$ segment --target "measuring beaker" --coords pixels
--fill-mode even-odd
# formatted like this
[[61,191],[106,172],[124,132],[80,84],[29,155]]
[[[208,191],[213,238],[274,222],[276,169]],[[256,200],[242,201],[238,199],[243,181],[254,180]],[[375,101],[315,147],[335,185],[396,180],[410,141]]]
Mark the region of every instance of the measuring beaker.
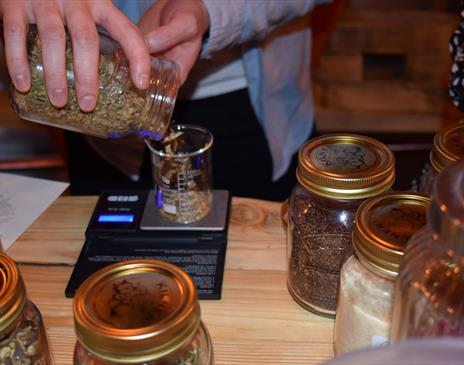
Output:
[[182,223],[191,223],[199,220],[205,216],[210,210],[212,202],[212,158],[211,151],[213,143],[213,136],[209,131],[199,126],[191,125],[173,124],[167,133],[165,138],[161,141],[150,140],[146,141],[151,153],[156,196],[156,204],[162,216],[171,221]]

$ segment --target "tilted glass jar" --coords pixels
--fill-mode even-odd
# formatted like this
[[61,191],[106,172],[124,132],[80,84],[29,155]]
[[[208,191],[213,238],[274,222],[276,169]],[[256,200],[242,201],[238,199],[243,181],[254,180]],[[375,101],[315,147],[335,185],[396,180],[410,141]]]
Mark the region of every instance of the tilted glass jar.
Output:
[[427,225],[413,236],[408,245],[401,263],[395,289],[395,300],[392,325],[391,337],[393,341],[414,337],[439,336],[464,336],[464,303],[463,299],[464,287],[464,160],[448,164],[439,175],[435,181],[431,204],[427,213]]
[[31,89],[26,93],[21,93],[12,86],[10,90],[10,101],[15,111],[24,119],[102,138],[117,138],[132,134],[154,139],[162,139],[169,125],[179,86],[179,73],[178,66],[173,62],[157,58],[151,58],[152,73],[149,82],[149,87],[145,90],[140,90],[136,88],[131,79],[128,61],[115,41],[103,33],[99,34],[100,55],[99,74],[99,95],[96,107],[92,112],[81,112],[76,96],[71,42],[68,36],[66,43],[66,71],[68,82],[68,103],[62,108],[55,108],[50,102],[45,89],[44,74],[41,55],[41,44],[36,27],[31,26],[27,37],[29,63],[31,71]]
[[178,267],[168,263],[154,260],[132,260],[111,265],[98,271],[86,280],[77,291],[73,304],[75,327],[77,338],[74,355],[74,365],[117,365],[122,364],[145,365],[213,365],[213,353],[211,340],[207,330],[200,318],[200,308],[194,283],[190,277]]
[[385,145],[374,139],[358,135],[333,134],[315,138],[305,144],[299,151],[299,163],[297,171],[298,182],[289,198],[288,223],[287,227],[288,289],[293,298],[306,309],[325,316],[334,316],[337,302],[340,269],[346,258],[352,253],[351,240],[351,232],[354,224],[356,208],[367,198],[384,192],[390,189],[395,179],[395,166],[394,155]]
[[429,157],[429,162],[424,166],[419,179],[419,191],[429,195],[431,195],[434,182],[438,174],[442,171],[444,167],[453,162],[464,158],[464,125],[461,124],[444,130],[435,134],[433,142],[433,147]]
[[424,195],[408,192],[390,192],[367,200],[359,207],[356,213],[356,220],[352,235],[352,241],[355,253],[342,266],[340,277],[340,287],[335,324],[334,349],[337,355],[364,347],[383,344],[389,342],[391,320],[393,307],[394,284],[405,247],[411,236],[426,224],[426,211],[430,199]]
[[53,364],[42,317],[38,309],[26,296],[26,291],[25,286],[19,271],[15,263],[6,254],[0,253],[0,364],[39,365],[49,365]]

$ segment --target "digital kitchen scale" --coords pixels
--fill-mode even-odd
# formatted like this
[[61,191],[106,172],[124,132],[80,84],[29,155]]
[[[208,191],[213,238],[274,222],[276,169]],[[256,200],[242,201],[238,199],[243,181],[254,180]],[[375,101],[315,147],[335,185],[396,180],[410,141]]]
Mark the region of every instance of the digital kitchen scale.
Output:
[[65,290],[66,297],[73,297],[80,284],[94,272],[112,263],[134,259],[155,259],[169,262],[179,266],[191,276],[196,284],[199,299],[220,299],[221,295],[227,240],[230,204],[230,193],[225,190],[214,190],[212,208],[206,217],[192,224],[184,224],[171,222],[162,217],[156,205],[155,191],[113,191],[103,193],[99,198],[85,233],[85,242]]

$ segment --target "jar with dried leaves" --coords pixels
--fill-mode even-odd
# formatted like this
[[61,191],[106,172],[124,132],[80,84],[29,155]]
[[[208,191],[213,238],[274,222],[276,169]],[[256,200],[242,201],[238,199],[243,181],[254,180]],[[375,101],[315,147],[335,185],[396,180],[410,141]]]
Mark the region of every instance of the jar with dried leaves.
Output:
[[429,161],[423,168],[419,179],[418,190],[423,193],[431,195],[434,182],[438,174],[449,164],[464,158],[464,125],[462,124],[441,131],[435,134],[433,142],[433,147],[429,157]]
[[298,182],[289,199],[287,246],[288,268],[288,289],[293,298],[305,308],[318,314],[333,317],[336,309],[341,265],[352,252],[351,241],[351,232],[354,224],[356,208],[367,198],[389,190],[394,182],[395,174],[393,153],[383,144],[371,138],[358,135],[333,134],[319,137],[308,142],[299,150],[299,163],[297,171]]
[[356,220],[352,235],[352,241],[355,254],[349,257],[342,267],[340,281],[340,287],[335,324],[334,347],[336,355],[356,350],[363,347],[379,345],[388,343],[393,309],[394,284],[405,247],[411,236],[424,226],[426,222],[426,211],[430,199],[424,195],[410,192],[390,192],[366,200],[358,209],[356,213]]
[[16,265],[7,255],[0,253],[0,364],[35,365],[49,365],[53,364],[42,317],[38,309],[26,296],[26,292],[24,283]]
[[198,301],[194,282],[186,273],[176,266],[168,263],[154,260],[132,260],[114,264],[100,270],[88,278],[79,288],[74,299],[73,308],[77,341],[74,354],[74,365],[118,365],[122,364],[145,365],[213,365],[213,351],[210,336],[200,317],[200,306]]
[[413,337],[442,336],[464,336],[464,304],[462,297],[464,289],[464,159],[447,165],[438,176],[435,182],[431,202],[427,216],[427,225],[413,236],[409,242],[400,266],[395,288],[395,299],[391,335],[393,342]]
[[71,40],[67,35],[66,48],[66,73],[68,80],[68,103],[62,108],[56,108],[50,103],[45,89],[44,72],[41,54],[41,44],[36,27],[31,25],[27,38],[29,63],[31,71],[31,89],[26,93],[21,93],[12,86],[10,90],[10,100],[15,111],[24,119],[94,136],[105,138],[117,138],[132,134],[155,139],[162,139],[169,125],[179,86],[179,74],[178,67],[175,63],[157,58],[151,58],[152,71],[147,90],[138,90],[131,80],[128,61],[118,44],[104,33],[99,34],[100,55],[99,68],[99,95],[96,107],[92,112],[81,112],[76,96]]

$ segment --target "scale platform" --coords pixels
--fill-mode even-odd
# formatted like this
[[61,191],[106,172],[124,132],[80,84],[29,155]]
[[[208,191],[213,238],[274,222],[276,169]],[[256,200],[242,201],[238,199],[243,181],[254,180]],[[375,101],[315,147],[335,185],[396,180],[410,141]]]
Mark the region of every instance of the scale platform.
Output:
[[230,193],[225,190],[214,190],[211,210],[203,219],[191,224],[181,224],[166,220],[159,212],[154,191],[105,191],[99,198],[85,233],[85,242],[65,290],[66,297],[73,297],[80,284],[94,272],[110,264],[122,261],[136,259],[155,259],[172,263],[180,267],[190,275],[196,284],[199,299],[220,299],[221,295],[230,211]]

